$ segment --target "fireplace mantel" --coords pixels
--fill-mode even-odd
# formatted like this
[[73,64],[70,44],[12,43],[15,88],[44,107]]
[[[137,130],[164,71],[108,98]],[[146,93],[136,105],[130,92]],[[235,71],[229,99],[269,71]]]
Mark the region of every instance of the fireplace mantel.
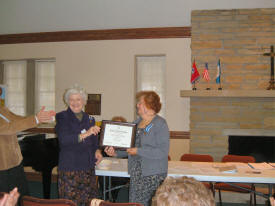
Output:
[[275,130],[273,129],[224,129],[223,131],[223,135],[227,135],[227,136],[231,135],[240,136],[275,136]]
[[180,92],[180,96],[183,97],[230,97],[249,98],[275,98],[275,90],[181,90]]

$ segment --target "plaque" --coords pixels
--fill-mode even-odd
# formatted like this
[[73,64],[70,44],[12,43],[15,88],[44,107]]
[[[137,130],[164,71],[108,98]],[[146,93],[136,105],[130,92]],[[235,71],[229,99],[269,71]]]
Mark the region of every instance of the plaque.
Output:
[[135,141],[136,128],[136,124],[127,122],[117,122],[113,121],[103,120],[102,122],[100,136],[100,146],[104,147],[109,146],[111,146],[118,149],[127,149],[133,147],[134,147]]

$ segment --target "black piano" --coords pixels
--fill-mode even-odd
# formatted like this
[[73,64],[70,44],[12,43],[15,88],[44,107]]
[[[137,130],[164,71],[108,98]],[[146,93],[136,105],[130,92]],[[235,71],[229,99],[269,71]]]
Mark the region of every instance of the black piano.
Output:
[[23,157],[23,166],[31,166],[34,170],[42,173],[42,177],[43,191],[44,198],[48,199],[50,198],[51,178],[53,168],[58,165],[58,156],[59,152],[58,143],[58,138],[50,138],[46,139],[46,134],[24,134],[23,140],[19,140],[23,137],[18,134],[19,143]]

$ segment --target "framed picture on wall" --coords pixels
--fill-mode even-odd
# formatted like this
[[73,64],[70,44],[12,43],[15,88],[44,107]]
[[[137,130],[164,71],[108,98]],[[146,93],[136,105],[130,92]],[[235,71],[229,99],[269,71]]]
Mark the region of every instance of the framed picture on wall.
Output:
[[101,94],[88,94],[88,98],[87,103],[85,107],[85,112],[86,112],[91,115],[101,115]]
[[5,106],[6,98],[6,94],[7,90],[6,92],[6,86],[1,84],[0,85],[0,104],[1,106]]

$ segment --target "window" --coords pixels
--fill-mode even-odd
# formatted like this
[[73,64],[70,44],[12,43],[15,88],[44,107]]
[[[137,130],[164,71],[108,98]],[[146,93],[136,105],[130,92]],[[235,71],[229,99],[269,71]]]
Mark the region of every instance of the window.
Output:
[[45,106],[47,110],[55,110],[55,62],[53,61],[36,61],[35,64],[36,84],[35,89],[36,89],[35,93],[36,95],[35,106],[35,113],[36,113],[40,110],[42,106]]
[[29,60],[15,61],[3,61],[3,84],[5,84],[7,88],[7,101],[6,105],[10,110],[19,115],[23,115],[23,116],[37,113],[41,108],[42,106],[46,106],[46,110],[55,110],[55,60],[35,60],[27,59]]
[[165,104],[166,106],[165,99],[166,81],[165,77],[166,67],[166,57],[164,56],[136,56],[136,64],[137,88],[136,86],[137,91],[149,90],[153,90],[154,91],[160,96],[160,100],[162,104],[162,106],[161,110],[159,114],[164,117],[165,117]]
[[7,96],[6,106],[13,112],[19,115],[26,115],[26,64],[27,66],[26,61],[5,61],[7,62],[3,62],[4,66],[4,83],[7,87],[7,92],[6,96]]

